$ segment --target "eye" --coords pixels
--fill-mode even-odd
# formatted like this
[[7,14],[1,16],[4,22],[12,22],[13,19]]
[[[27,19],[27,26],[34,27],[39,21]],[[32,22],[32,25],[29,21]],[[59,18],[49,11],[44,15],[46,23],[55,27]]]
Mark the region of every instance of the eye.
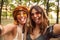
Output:
[[31,16],[35,15],[33,14],[35,13],[31,13]]
[[27,13],[23,13],[23,16],[27,16]]
[[41,13],[37,12],[36,12],[37,15]]

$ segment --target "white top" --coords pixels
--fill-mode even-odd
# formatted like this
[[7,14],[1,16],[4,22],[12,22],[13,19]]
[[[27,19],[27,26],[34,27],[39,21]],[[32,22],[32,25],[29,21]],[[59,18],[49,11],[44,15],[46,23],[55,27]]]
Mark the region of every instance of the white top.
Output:
[[18,27],[17,25],[17,33],[14,39],[12,40],[23,40],[23,38],[22,27],[20,24]]

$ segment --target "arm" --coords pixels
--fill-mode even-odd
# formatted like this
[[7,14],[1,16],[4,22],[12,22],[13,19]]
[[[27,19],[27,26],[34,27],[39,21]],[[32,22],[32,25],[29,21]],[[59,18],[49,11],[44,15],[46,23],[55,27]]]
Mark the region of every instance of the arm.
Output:
[[3,35],[13,30],[16,26],[17,25],[11,24],[7,24],[7,25],[3,27],[1,35]]
[[53,27],[53,33],[55,34],[59,34],[60,36],[60,24],[55,24]]

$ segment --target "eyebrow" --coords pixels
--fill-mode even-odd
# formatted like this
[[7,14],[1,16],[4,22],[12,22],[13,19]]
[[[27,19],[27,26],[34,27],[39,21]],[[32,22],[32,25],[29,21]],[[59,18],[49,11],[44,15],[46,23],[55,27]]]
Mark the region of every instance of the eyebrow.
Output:
[[16,13],[23,11],[27,13],[27,11],[25,10],[16,10]]
[[18,12],[22,11],[27,12],[24,10],[17,10]]

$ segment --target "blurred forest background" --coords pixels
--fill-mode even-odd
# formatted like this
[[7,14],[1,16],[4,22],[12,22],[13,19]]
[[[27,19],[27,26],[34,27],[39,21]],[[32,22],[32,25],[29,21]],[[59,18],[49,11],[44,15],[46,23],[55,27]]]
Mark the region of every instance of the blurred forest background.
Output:
[[[0,0],[0,24],[5,25],[9,23],[12,23],[13,22],[13,18],[12,13],[15,7],[20,6],[18,5],[23,5],[29,8],[34,5],[38,5],[42,7],[45,11],[48,16],[49,20],[49,25],[52,25],[56,23],[60,23],[60,0]],[[60,40],[60,38],[53,38],[50,40]],[[0,39],[1,40],[2,40],[1,36]]]

